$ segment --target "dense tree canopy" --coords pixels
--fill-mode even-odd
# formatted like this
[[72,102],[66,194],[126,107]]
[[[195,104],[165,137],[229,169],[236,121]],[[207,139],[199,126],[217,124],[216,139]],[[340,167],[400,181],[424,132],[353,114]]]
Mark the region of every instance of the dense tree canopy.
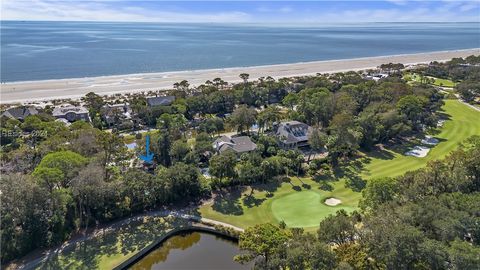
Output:
[[[145,133],[121,133],[117,127],[105,133],[106,124],[100,117],[105,98],[93,93],[87,94],[82,100],[89,110],[92,123],[78,121],[67,126],[48,115],[52,108],[46,108],[36,115],[26,117],[23,121],[1,118],[1,170],[0,189],[2,193],[1,215],[2,263],[19,257],[36,248],[53,246],[94,225],[174,203],[198,201],[211,193],[211,189],[268,182],[295,176],[328,176],[359,155],[359,150],[368,151],[386,145],[405,141],[436,125],[441,113],[443,92],[432,85],[432,77],[454,80],[455,89],[464,101],[475,103],[479,96],[479,57],[473,57],[432,64],[414,71],[423,77],[420,83],[408,83],[399,75],[400,64],[388,64],[381,67],[391,75],[378,81],[365,80],[360,72],[350,72],[279,79],[268,77],[255,80],[242,73],[242,83],[230,84],[218,77],[198,87],[190,86],[187,81],[178,82],[168,94],[177,97],[171,105],[148,107],[144,95],[127,95],[122,97],[132,107],[132,126],[126,130],[143,128],[149,133],[154,162],[151,166],[142,166],[134,156],[145,152]],[[317,234],[307,234],[300,230],[271,224],[248,229],[240,241],[240,246],[246,253],[239,260],[246,261],[260,256],[257,267],[268,269],[472,269],[479,264],[479,225],[480,144],[477,136],[444,160],[431,162],[426,168],[395,178],[372,179],[367,182],[361,203],[361,213],[340,212],[324,219]],[[312,161],[297,149],[282,149],[273,133],[276,124],[283,120],[298,120],[311,125],[309,142],[312,152],[328,151],[328,157]],[[232,130],[248,134],[258,147],[255,151],[238,155],[232,152],[218,153],[212,148],[215,135]],[[125,146],[134,136],[139,146],[135,151],[127,151]],[[249,132],[255,123],[260,129]],[[211,178],[205,173],[208,166]]]
[[363,193],[362,205],[363,213],[354,212],[349,214],[342,210],[322,220],[316,236],[304,233],[301,229],[287,229],[270,224],[260,225],[247,229],[240,237],[240,248],[247,253],[237,257],[243,261],[251,261],[256,258],[254,266],[263,269],[477,269],[480,264],[480,228],[479,224],[480,198],[479,180],[480,152],[480,137],[476,136],[466,142],[464,147],[449,155],[445,160],[432,162],[427,167],[396,178],[371,179]]

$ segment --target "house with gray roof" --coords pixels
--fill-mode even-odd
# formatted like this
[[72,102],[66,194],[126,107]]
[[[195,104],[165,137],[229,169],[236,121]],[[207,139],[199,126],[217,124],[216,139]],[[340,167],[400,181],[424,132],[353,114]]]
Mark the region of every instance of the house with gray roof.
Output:
[[213,147],[218,153],[222,153],[226,151],[234,151],[237,155],[255,150],[258,146],[249,138],[251,137],[245,136],[231,137],[224,135],[213,142]]
[[1,116],[7,118],[12,119],[16,119],[22,121],[28,116],[32,115],[36,115],[39,113],[34,107],[28,106],[21,106],[19,107],[9,108],[1,114]]
[[147,104],[149,107],[164,106],[168,106],[172,104],[175,100],[175,96],[159,96],[155,97],[147,97],[146,100]]
[[285,149],[288,149],[300,147],[304,147],[309,145],[308,139],[311,131],[311,127],[304,123],[297,121],[287,121],[285,122],[281,122],[275,125],[274,124],[275,137],[277,137],[280,146]]
[[102,117],[109,127],[126,120],[130,120],[131,118],[132,111],[128,103],[124,103],[120,104],[107,104],[102,107],[101,111],[101,115]]
[[90,122],[89,112],[87,108],[80,106],[66,105],[68,106],[63,106],[55,107],[52,113],[53,116],[58,119],[60,118],[68,120],[70,122],[78,121],[79,120],[83,120],[87,122]]

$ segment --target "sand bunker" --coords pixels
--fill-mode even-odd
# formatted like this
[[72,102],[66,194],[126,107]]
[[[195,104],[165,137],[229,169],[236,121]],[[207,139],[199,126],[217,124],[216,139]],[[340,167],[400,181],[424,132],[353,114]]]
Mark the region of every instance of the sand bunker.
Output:
[[430,148],[422,146],[415,146],[413,149],[405,153],[405,155],[410,156],[419,157],[423,157],[427,156],[427,155],[430,150]]
[[433,145],[437,145],[439,142],[439,140],[430,136],[427,135],[424,140],[423,138],[421,141],[422,144]]
[[334,198],[330,198],[326,199],[324,203],[329,206],[335,206],[341,203],[341,200]]

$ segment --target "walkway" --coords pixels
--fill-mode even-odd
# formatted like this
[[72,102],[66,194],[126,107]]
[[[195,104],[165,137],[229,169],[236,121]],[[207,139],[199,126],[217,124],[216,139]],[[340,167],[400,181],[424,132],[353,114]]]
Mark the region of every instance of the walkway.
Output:
[[[464,101],[460,96],[458,93],[454,93],[458,100],[464,104],[475,110],[480,111],[480,107],[475,106],[469,103]],[[445,93],[450,93],[452,92],[448,92],[453,90],[453,88],[447,87],[437,87],[439,88]],[[446,90],[448,89],[449,91]]]
[[458,93],[454,95],[458,98],[458,100],[461,102],[466,105],[475,110],[480,111],[480,108],[471,104],[462,100]]

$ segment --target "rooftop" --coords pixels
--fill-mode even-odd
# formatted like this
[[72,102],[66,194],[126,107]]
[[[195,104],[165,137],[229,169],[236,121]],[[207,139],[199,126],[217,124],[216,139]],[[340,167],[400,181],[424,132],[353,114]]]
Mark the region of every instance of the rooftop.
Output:
[[23,106],[19,106],[21,107],[17,107],[11,108],[2,113],[2,116],[15,119],[22,120],[26,117],[30,115],[34,115],[38,114],[38,111],[33,107]]
[[156,97],[147,97],[146,101],[148,106],[167,106],[172,104],[175,100],[175,96],[160,96]]
[[230,137],[224,135],[216,140],[215,141],[213,145],[214,148],[219,152],[223,152],[229,149],[233,150],[237,153],[242,153],[251,151],[255,150],[257,146],[256,145],[248,136]]
[[64,115],[70,112],[72,112],[76,114],[81,114],[88,113],[88,109],[84,107],[80,106],[76,106],[70,105],[72,106],[59,107],[55,107],[52,113],[53,116],[59,116]]
[[309,131],[310,127],[306,124],[298,121],[288,121],[286,122],[281,122],[278,126],[276,134],[280,139],[283,143],[288,144],[303,142],[308,140]]

